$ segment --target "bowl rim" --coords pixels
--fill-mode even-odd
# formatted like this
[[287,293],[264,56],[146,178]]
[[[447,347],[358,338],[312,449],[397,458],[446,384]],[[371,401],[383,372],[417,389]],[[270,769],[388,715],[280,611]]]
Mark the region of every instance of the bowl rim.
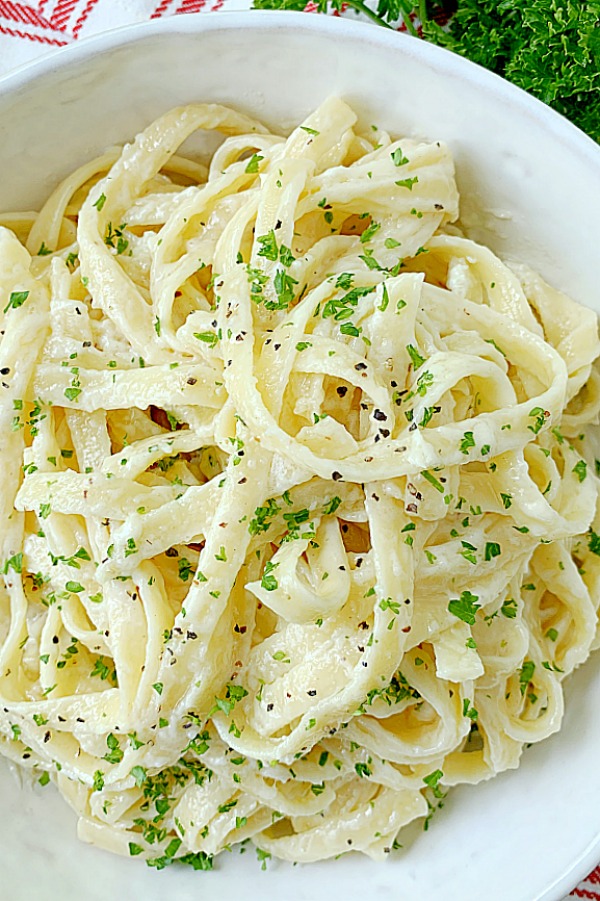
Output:
[[[446,49],[395,30],[374,27],[368,22],[287,10],[274,11],[246,9],[215,12],[209,15],[183,14],[120,26],[46,52],[0,76],[0,98],[26,90],[39,79],[80,64],[84,61],[129,45],[134,46],[152,36],[234,31],[239,29],[304,32],[309,38],[311,34],[330,35],[342,40],[346,37],[397,51],[444,76],[471,84],[477,84],[497,101],[534,120],[547,131],[549,140],[560,142],[571,155],[575,154],[600,177],[600,145],[562,115],[515,85],[477,64]],[[600,832],[588,844],[565,872],[542,890],[532,901],[560,901],[600,863]]]
[[403,54],[441,73],[470,83],[477,82],[500,101],[516,108],[533,118],[549,131],[549,136],[569,146],[571,152],[575,151],[589,164],[597,166],[600,178],[600,145],[564,116],[502,77],[451,51],[394,29],[372,27],[373,23],[338,17],[287,10],[263,10],[247,9],[214,12],[202,15],[195,13],[179,14],[163,18],[119,26],[45,53],[0,76],[0,95],[26,88],[31,82],[85,60],[128,44],[133,45],[149,36],[164,34],[187,34],[199,32],[270,29],[274,31],[290,30],[342,37],[359,37],[364,42],[393,49],[402,47]]

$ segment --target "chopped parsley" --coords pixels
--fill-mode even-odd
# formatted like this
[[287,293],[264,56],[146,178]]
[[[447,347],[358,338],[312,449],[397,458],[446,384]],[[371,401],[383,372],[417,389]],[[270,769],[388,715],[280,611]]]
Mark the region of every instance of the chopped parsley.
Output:
[[7,304],[3,311],[6,315],[9,309],[16,309],[22,306],[29,297],[29,291],[23,291],[19,292],[14,292],[10,294],[8,303]]
[[475,446],[474,436],[472,431],[466,431],[463,437],[460,442],[459,447],[461,452],[466,455],[469,453],[469,449]]
[[278,582],[272,572],[277,568],[279,564],[268,561],[265,566],[264,572],[261,581],[261,587],[268,591],[272,591],[278,589]]
[[435,798],[442,798],[446,796],[439,787],[439,782],[443,777],[443,772],[438,769],[422,779],[427,787],[431,789]]
[[533,418],[533,424],[528,425],[527,428],[535,434],[538,434],[544,425],[546,419],[550,414],[541,407],[535,407],[528,414],[530,418]]
[[109,666],[105,662],[102,655],[97,658],[93,668],[90,673],[90,676],[95,677],[99,677],[103,681],[107,680],[109,676],[111,671]]
[[398,146],[391,154],[392,161],[395,166],[398,167],[402,166],[408,163],[409,161],[407,157],[405,157],[400,146]]
[[519,680],[521,695],[524,695],[527,688],[533,677],[535,670],[535,663],[529,660],[525,660],[519,672]]
[[280,508],[273,499],[267,499],[264,506],[257,507],[254,512],[254,517],[250,522],[248,526],[248,532],[252,535],[256,535],[268,531],[272,523],[273,518],[280,512]]
[[118,764],[123,759],[124,753],[120,747],[119,742],[117,737],[110,733],[106,739],[106,743],[109,751],[101,758],[112,764]]
[[449,612],[461,620],[469,625],[474,625],[476,613],[482,607],[477,602],[480,597],[473,595],[470,591],[466,590],[461,593],[460,599],[451,599],[448,605]]
[[19,552],[19,553],[9,558],[5,563],[3,567],[0,571],[4,574],[8,574],[8,570],[12,568],[18,574],[22,573],[23,552]]
[[501,554],[501,547],[499,543],[495,542],[487,542],[485,546],[485,551],[484,558],[486,562],[490,561]]
[[245,168],[245,173],[251,174],[259,172],[259,164],[264,158],[264,157],[254,152],[252,156],[249,160]]
[[221,711],[227,716],[229,716],[238,702],[248,695],[248,691],[243,686],[230,683],[226,684],[226,693],[225,698],[215,697],[215,704],[208,715],[212,717],[217,711]]
[[299,283],[282,269],[278,269],[273,280],[275,290],[277,297],[277,303],[269,302],[265,302],[266,309],[273,309],[278,310],[287,309],[294,299],[295,295],[293,286]]
[[272,261],[277,261],[279,253],[275,234],[272,228],[267,234],[257,238],[257,242],[261,245],[257,255]]
[[193,333],[193,336],[198,340],[209,345],[209,347],[214,348],[218,342],[218,335],[212,332],[208,331],[207,332]]
[[116,250],[116,255],[121,255],[126,251],[129,246],[129,242],[124,236],[124,231],[126,227],[125,222],[113,229],[111,221],[107,225],[104,239],[104,243],[108,246]]
[[84,587],[80,583],[73,581],[67,581],[65,584],[65,590],[71,593],[79,593],[84,591]]
[[468,718],[474,721],[478,719],[478,712],[475,708],[471,706],[471,701],[466,697],[463,701],[463,711],[462,709],[463,716]]
[[406,188],[412,192],[413,185],[419,182],[418,176],[413,177],[395,181],[397,186]]
[[517,602],[513,599],[509,599],[504,601],[500,609],[503,616],[509,619],[514,619],[517,615]]
[[360,237],[360,242],[364,244],[370,241],[381,227],[380,223],[372,222],[362,233]]
[[422,477],[426,479],[437,491],[443,494],[444,492],[444,488],[442,484],[427,470],[423,470],[421,473]]
[[341,504],[342,502],[341,498],[337,496],[333,496],[329,501],[323,508],[323,515],[331,515],[335,513]]
[[405,347],[411,359],[413,366],[415,370],[419,368],[425,363],[425,358],[421,356],[417,349],[412,345],[410,344]]
[[589,551],[594,554],[600,556],[600,535],[596,533],[591,526],[589,530],[588,547]]

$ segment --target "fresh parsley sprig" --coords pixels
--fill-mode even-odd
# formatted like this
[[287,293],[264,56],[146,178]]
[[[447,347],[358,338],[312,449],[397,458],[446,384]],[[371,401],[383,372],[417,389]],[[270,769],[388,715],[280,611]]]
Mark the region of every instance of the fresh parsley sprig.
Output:
[[[390,28],[394,27],[393,23],[402,20],[410,34],[417,37],[417,31],[411,17],[415,5],[409,0],[380,0],[376,10],[371,9],[363,0],[315,0],[318,13],[326,13],[333,10],[341,11],[343,6],[349,7],[362,14],[379,25]],[[257,9],[274,9],[303,11],[307,4],[307,0],[254,0],[253,7]]]

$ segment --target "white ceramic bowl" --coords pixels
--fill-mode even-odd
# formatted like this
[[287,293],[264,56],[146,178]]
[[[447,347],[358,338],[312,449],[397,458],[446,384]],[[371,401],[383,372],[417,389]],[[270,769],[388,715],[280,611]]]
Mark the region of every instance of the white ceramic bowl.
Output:
[[[498,78],[461,59],[422,42],[370,26],[300,14],[251,12],[199,17],[180,16],[156,23],[119,30],[52,55],[0,81],[0,209],[35,208],[64,174],[111,143],[125,141],[170,106],[193,100],[221,101],[240,107],[280,129],[295,123],[330,93],[342,94],[364,118],[394,132],[448,141],[456,159],[463,215],[473,237],[490,245],[497,253],[526,261],[578,300],[600,311],[597,265],[600,198],[600,148],[562,118]],[[51,788],[19,789],[5,767],[0,768],[1,897],[17,901],[28,899],[103,901],[107,898],[153,901],[166,897],[185,899],[319,901],[335,893],[344,899],[387,898],[397,901],[454,901],[484,897],[489,901],[557,901],[600,860],[600,769],[596,763],[600,744],[600,671],[595,657],[569,681],[563,731],[525,754],[521,768],[483,785],[454,790],[427,834],[420,835],[410,849],[379,865],[357,856],[329,863],[294,868],[275,862],[264,874],[251,854],[221,860],[212,875],[173,868],[161,873],[77,843],[74,817]]]

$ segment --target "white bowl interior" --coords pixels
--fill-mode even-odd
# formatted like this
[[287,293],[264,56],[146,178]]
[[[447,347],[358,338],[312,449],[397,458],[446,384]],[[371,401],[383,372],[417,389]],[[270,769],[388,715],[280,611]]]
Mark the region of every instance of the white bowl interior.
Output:
[[[567,122],[488,73],[433,47],[374,28],[292,14],[251,13],[202,18],[180,17],[158,24],[115,32],[47,59],[0,82],[0,210],[36,208],[62,175],[111,144],[127,140],[167,108],[190,101],[220,101],[255,114],[277,130],[289,128],[332,92],[345,97],[364,119],[399,133],[448,141],[457,163],[463,221],[472,235],[503,255],[523,260],[578,300],[600,311],[598,280],[593,249],[600,237],[596,216],[600,205],[600,150]],[[272,863],[269,874],[261,873],[252,853],[226,861],[211,875],[172,869],[158,875],[135,862],[116,859],[76,843],[74,818],[51,789],[20,790],[3,767],[0,771],[3,897],[14,898],[47,897],[71,901],[83,893],[89,901],[118,897],[158,899],[173,891],[180,900],[199,896],[234,901],[243,885],[245,898],[317,899],[327,897],[333,884],[348,898],[440,899],[458,901],[485,893],[486,901],[558,901],[600,856],[600,771],[596,765],[600,737],[600,675],[594,661],[570,680],[563,732],[525,754],[521,768],[481,786],[455,790],[428,833],[383,866],[361,858],[297,868]]]

